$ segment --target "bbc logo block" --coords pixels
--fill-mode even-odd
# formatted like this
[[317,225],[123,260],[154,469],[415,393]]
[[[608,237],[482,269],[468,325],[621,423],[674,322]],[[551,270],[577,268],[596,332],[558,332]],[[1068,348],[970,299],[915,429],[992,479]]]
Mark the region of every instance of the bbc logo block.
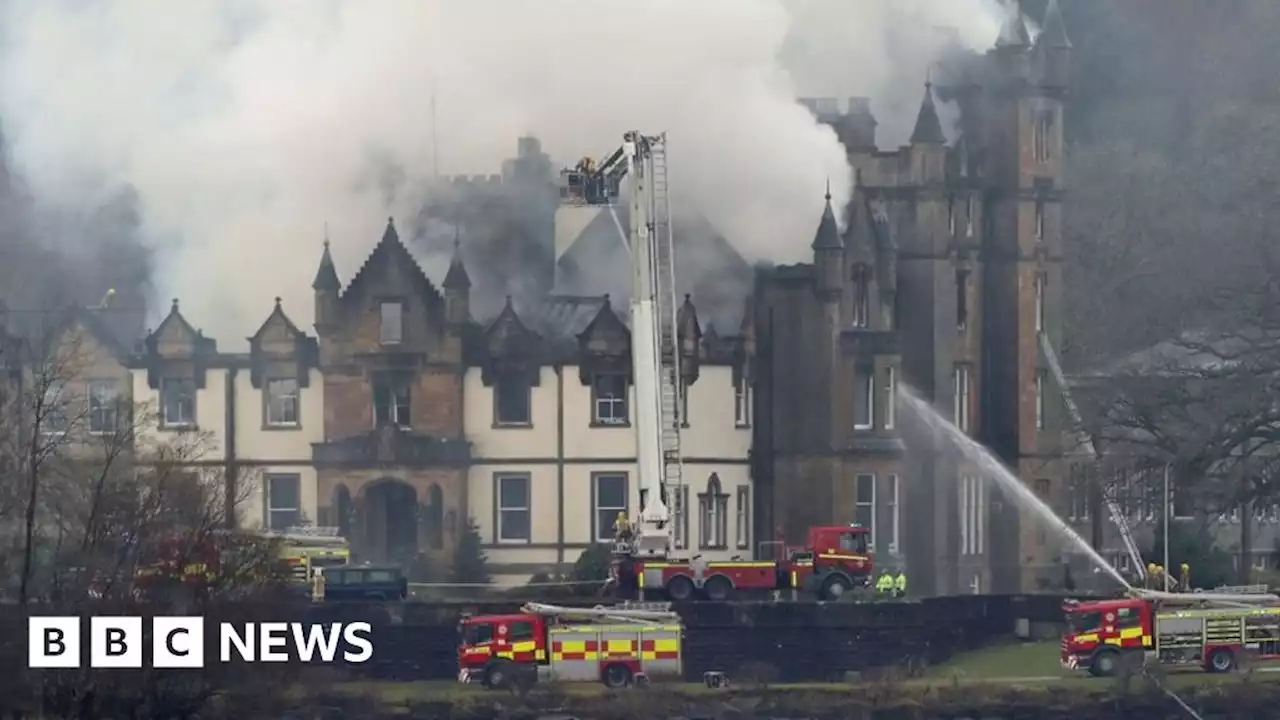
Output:
[[[144,668],[144,653],[150,657],[150,666],[156,668],[203,668],[206,661],[206,619],[195,616],[161,616],[152,618],[149,644],[142,617],[102,616],[89,618],[87,638],[82,637],[84,619],[77,617],[29,617],[29,668],[79,668],[87,646],[90,668],[135,669]],[[311,625],[300,623],[269,622],[265,623],[219,623],[216,631],[219,662],[279,663],[295,660],[305,663],[332,663],[339,660],[355,664],[367,662],[373,654],[370,623]]]

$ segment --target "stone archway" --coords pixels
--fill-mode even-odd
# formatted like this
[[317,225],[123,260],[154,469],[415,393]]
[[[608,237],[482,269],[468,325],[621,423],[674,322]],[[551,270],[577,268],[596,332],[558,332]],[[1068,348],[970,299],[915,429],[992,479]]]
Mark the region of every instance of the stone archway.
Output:
[[418,494],[411,485],[393,478],[382,478],[367,486],[363,493],[364,513],[361,536],[365,557],[375,562],[391,562],[405,564],[413,562],[418,552]]

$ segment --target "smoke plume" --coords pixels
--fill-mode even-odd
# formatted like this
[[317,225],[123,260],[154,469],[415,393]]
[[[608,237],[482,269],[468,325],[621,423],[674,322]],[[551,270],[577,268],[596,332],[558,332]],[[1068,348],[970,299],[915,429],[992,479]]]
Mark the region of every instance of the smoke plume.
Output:
[[1000,25],[994,0],[549,0],[530,2],[511,0],[186,0],[164,4],[144,0],[8,0],[1,5],[0,108],[13,166],[37,200],[69,208],[114,186],[136,191],[142,228],[159,261],[155,281],[160,297],[181,296],[188,319],[225,344],[253,331],[279,295],[300,325],[311,321],[310,286],[326,224],[342,279],[355,273],[390,214],[408,221],[417,214],[434,173],[492,173],[512,151],[515,137],[532,132],[560,165],[613,149],[626,129],[670,133],[674,201],[697,209],[750,260],[805,261],[827,179],[837,200],[850,193],[851,176],[835,137],[793,101],[801,95],[870,95],[889,145],[906,137],[928,66],[949,43],[986,48]]

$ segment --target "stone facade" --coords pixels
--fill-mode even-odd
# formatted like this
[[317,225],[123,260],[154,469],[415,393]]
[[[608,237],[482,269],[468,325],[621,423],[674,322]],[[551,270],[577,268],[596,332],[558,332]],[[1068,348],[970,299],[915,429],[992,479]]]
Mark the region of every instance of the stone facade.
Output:
[[[831,102],[812,101],[809,106],[837,132],[856,174],[855,195],[843,211],[846,231],[838,233],[829,201],[813,242],[813,264],[765,269],[756,281],[757,425],[753,448],[759,494],[773,499],[757,505],[758,526],[774,528],[794,544],[811,524],[858,521],[873,523],[882,564],[906,565],[921,594],[1033,590],[1060,572],[1058,550],[1044,532],[964,459],[934,439],[915,437],[905,453],[895,418],[886,416],[903,382],[969,435],[983,444],[1057,507],[1064,501],[1060,402],[1041,345],[1041,334],[1060,346],[1063,113],[1070,48],[1056,3],[1051,2],[1034,43],[1021,14],[1011,14],[993,51],[935,87],[928,82],[910,144],[892,152],[878,150],[868,101],[854,98],[845,113],[831,112]],[[937,113],[935,97],[957,104],[960,114],[956,137],[949,145]],[[900,545],[891,542],[908,518],[911,530]]]

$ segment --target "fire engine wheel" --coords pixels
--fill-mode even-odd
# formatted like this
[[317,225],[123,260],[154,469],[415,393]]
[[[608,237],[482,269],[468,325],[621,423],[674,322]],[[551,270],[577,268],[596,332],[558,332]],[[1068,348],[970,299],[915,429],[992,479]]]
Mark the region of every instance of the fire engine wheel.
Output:
[[1113,650],[1105,650],[1098,652],[1094,657],[1090,669],[1090,673],[1097,677],[1109,677],[1115,675],[1119,661],[1119,654]]
[[631,671],[627,666],[619,664],[611,664],[604,669],[603,678],[604,684],[608,687],[614,689],[620,689],[629,685],[632,679],[632,675]]
[[1206,664],[1209,671],[1216,673],[1224,673],[1229,672],[1234,668],[1235,662],[1233,651],[1224,648],[1220,648],[1212,652],[1209,656]]
[[510,662],[500,661],[492,664],[486,669],[484,677],[484,686],[491,689],[496,689],[505,687],[510,680],[511,674]]
[[721,576],[717,576],[711,578],[706,581],[703,588],[708,599],[714,601],[724,601],[728,600],[733,590],[732,582],[728,578]]
[[666,586],[666,592],[670,600],[675,601],[685,601],[691,599],[695,590],[693,582],[688,577],[682,576],[675,576],[670,579]]
[[841,574],[833,574],[825,579],[821,585],[820,594],[820,599],[831,601],[835,601],[840,599],[851,590],[852,587],[850,579]]

